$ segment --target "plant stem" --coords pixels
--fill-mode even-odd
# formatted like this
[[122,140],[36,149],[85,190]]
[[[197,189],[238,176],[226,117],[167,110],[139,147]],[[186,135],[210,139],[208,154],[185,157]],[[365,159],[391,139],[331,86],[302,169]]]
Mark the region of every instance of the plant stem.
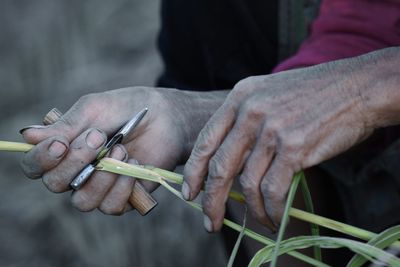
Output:
[[245,204],[245,209],[243,219],[242,227],[242,231],[240,231],[239,235],[235,243],[235,244],[228,261],[227,267],[233,267],[235,259],[237,255],[240,245],[245,234],[244,235],[244,231],[246,228],[246,224],[248,212],[248,209],[246,205]]
[[[227,219],[224,219],[223,224],[240,233],[241,231],[245,235],[265,245],[274,245],[275,243],[274,241],[246,228]],[[160,179],[159,183],[176,196],[180,199],[199,211],[202,211],[202,207],[198,204],[194,202],[185,200],[178,191],[161,178]],[[310,264],[314,266],[325,267],[329,267],[329,266],[321,262],[310,257],[295,251],[287,253],[290,255],[298,259]]]
[[[362,229],[346,224],[327,218],[314,214],[308,213],[298,209],[292,208],[290,212],[291,216],[301,220],[319,225],[329,229],[349,235],[367,241],[377,236],[377,234],[366,230]],[[393,246],[400,248],[400,242],[398,241],[394,243],[393,242]]]
[[[305,205],[306,211],[312,214],[314,214],[314,208],[312,198],[307,182],[306,178],[305,180],[304,172],[302,172],[302,175],[300,183],[301,188],[304,201]],[[314,252],[314,258],[320,261],[322,261],[322,257],[321,248],[318,246],[314,246],[313,250]],[[310,223],[311,230],[311,234],[314,236],[319,236],[319,226],[313,223]]]
[[303,172],[301,172],[294,175],[293,180],[290,187],[285,206],[284,212],[282,218],[281,224],[279,228],[278,234],[273,251],[272,259],[271,262],[270,267],[275,267],[277,263],[278,259],[280,245],[282,240],[288,223],[289,217],[289,211],[292,205],[296,192],[299,183],[302,178],[303,174]]
[[[109,158],[103,158],[97,167],[102,170],[107,171],[133,176],[142,179],[158,182],[159,176],[163,177],[166,181],[178,184],[182,184],[183,180],[183,176],[180,174],[150,166],[131,165]],[[346,224],[327,218],[300,210],[292,207],[289,212],[290,216],[304,221],[319,225],[326,228],[368,241],[378,235],[375,233],[365,230]],[[22,152],[26,152],[32,149],[33,145],[23,143],[0,141],[0,151]],[[237,192],[232,191],[228,194],[230,198],[239,202],[244,203],[245,199],[243,195]],[[398,241],[392,245],[400,249],[400,242]]]
[[14,142],[0,141],[0,151],[19,152],[26,152],[33,148],[33,145],[24,143]]
[[[162,176],[166,181],[178,184],[182,184],[183,180],[183,175],[150,166],[132,165],[108,158],[105,158],[99,162],[98,168],[104,170],[126,175],[131,175],[128,173],[135,173],[135,177],[157,182],[157,181],[148,176],[147,175],[154,176],[154,174]],[[362,229],[324,217],[300,210],[292,207],[289,211],[289,215],[294,218],[318,225],[326,228],[368,241],[378,234]],[[239,192],[231,191],[229,195],[230,198],[239,202],[244,203],[246,198]],[[396,247],[400,247],[400,242],[396,242],[392,245]]]

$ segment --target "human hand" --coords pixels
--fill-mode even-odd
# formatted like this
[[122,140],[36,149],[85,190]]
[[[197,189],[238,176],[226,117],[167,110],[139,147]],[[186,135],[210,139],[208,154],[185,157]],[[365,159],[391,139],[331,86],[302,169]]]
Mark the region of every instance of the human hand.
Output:
[[271,75],[252,77],[240,81],[231,92],[224,103],[211,118],[200,133],[190,157],[185,166],[184,175],[185,183],[182,188],[182,194],[188,200],[194,199],[199,193],[204,183],[204,178],[208,175],[203,198],[204,226],[208,232],[218,231],[222,226],[227,198],[235,177],[240,174],[239,180],[251,213],[259,222],[274,230],[279,225],[283,212],[287,194],[294,174],[303,169],[313,166],[342,152],[366,138],[374,130],[366,124],[369,119],[359,91],[360,85],[354,75],[355,64],[348,65],[338,62],[289,71]]
[[[205,122],[211,115],[198,122],[205,121],[200,125],[191,127],[189,122],[195,114],[189,107],[193,104],[190,93],[171,89],[135,87],[115,90],[97,94],[91,94],[83,97],[55,124],[48,126],[34,126],[25,128],[21,133],[27,142],[36,145],[31,151],[25,154],[21,164],[22,168],[27,176],[31,178],[41,178],[48,189],[53,192],[64,192],[70,189],[69,184],[79,171],[94,159],[106,141],[107,137],[116,132],[134,114],[145,107],[150,109],[133,133],[125,138],[123,144],[115,146],[109,155],[113,158],[126,161],[133,158],[143,164],[148,164],[167,169],[172,169],[178,164],[186,159],[190,151],[187,145],[195,143],[192,136],[196,136]],[[134,179],[105,172],[97,171],[80,190],[74,192],[72,196],[72,204],[81,211],[88,211],[98,208],[106,214],[120,214],[132,208],[127,202],[132,190]],[[154,184],[144,183],[145,187],[149,190],[156,188]]]

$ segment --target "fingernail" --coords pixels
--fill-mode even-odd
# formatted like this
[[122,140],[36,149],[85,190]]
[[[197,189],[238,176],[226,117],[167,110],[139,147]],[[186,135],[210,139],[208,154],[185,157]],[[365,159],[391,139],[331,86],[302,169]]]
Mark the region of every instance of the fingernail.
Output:
[[103,134],[103,133],[96,129],[92,129],[87,135],[85,140],[88,146],[93,149],[97,149],[101,147],[105,142],[105,137]]
[[190,189],[189,185],[185,182],[183,182],[181,191],[182,195],[185,200],[190,200]]
[[116,145],[112,150],[110,154],[110,157],[118,160],[124,160],[127,156],[126,152],[122,149],[120,145]]
[[203,224],[204,222],[204,227],[207,231],[208,232],[212,232],[213,230],[212,222],[211,222],[210,218],[206,215],[204,215]]
[[52,142],[48,149],[50,155],[56,158],[59,158],[63,156],[67,149],[67,146],[61,142],[60,142],[56,140]]
[[47,127],[48,126],[40,125],[29,125],[31,126],[27,126],[19,130],[19,133],[22,134],[23,134],[23,132],[29,129],[42,129]]
[[265,226],[268,230],[270,230],[271,233],[275,233],[277,230],[276,224],[269,219],[265,218],[264,217],[261,221],[261,224]]

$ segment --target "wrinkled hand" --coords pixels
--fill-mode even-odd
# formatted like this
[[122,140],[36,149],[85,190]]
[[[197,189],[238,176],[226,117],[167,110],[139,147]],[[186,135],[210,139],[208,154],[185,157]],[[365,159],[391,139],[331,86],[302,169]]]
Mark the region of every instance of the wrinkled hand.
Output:
[[203,200],[205,229],[211,232],[219,230],[222,225],[228,193],[236,176],[240,174],[239,180],[248,205],[253,216],[261,223],[273,229],[279,225],[283,212],[287,194],[294,174],[303,169],[313,166],[342,152],[364,139],[371,133],[372,129],[366,126],[365,110],[358,88],[345,66],[337,66],[333,63],[313,67],[284,72],[272,75],[251,77],[239,82],[231,92],[224,103],[211,118],[200,133],[190,157],[185,167],[184,175],[186,183],[183,187],[182,194],[186,199],[191,200],[197,196],[204,183],[204,179],[208,173]]
[[[167,169],[173,169],[179,162],[184,162],[190,151],[185,152],[185,145],[189,142],[186,118],[190,112],[183,112],[186,96],[176,90],[168,89],[136,87],[122,89],[84,96],[65,113],[61,120],[50,126],[35,126],[27,127],[22,133],[25,140],[30,143],[36,145],[31,151],[25,154],[21,164],[26,175],[31,178],[41,178],[49,190],[53,192],[62,192],[70,190],[69,184],[82,168],[93,161],[109,136],[115,133],[123,124],[144,107],[148,107],[149,111],[132,134],[125,139],[123,145],[118,145],[111,151],[109,156],[119,160],[127,161],[133,158],[142,164],[149,164]],[[105,172],[97,171],[80,190],[74,192],[72,196],[72,204],[81,211],[88,211],[98,208],[106,214],[120,214],[132,208],[127,202],[132,190],[134,179]],[[156,187],[144,182],[145,187],[150,191]],[[197,133],[191,135],[197,135],[203,125],[200,125]]]

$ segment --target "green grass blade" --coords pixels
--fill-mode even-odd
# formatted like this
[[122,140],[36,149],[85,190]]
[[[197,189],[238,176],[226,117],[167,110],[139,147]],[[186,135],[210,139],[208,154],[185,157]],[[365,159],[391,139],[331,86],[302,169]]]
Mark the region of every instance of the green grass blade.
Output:
[[229,259],[227,267],[232,267],[233,265],[237,254],[242,240],[244,236],[246,227],[247,214],[248,210],[247,211],[247,206],[245,206],[245,210],[243,219],[242,228],[238,237],[235,244]]
[[106,159],[102,159],[96,167],[96,169],[100,170],[107,171],[123,175],[129,176],[154,182],[161,183],[159,182],[165,178],[158,174],[139,165],[134,165],[126,163],[114,159],[108,158],[104,158]]
[[297,188],[302,176],[302,172],[295,174],[293,178],[286,202],[284,213],[282,219],[281,226],[280,224],[278,235],[273,253],[271,265],[269,266],[274,267],[275,267],[278,259],[279,253],[280,244],[282,240],[287,226],[289,215],[289,211],[292,205],[296,192]]
[[[392,227],[382,232],[377,236],[369,241],[368,244],[375,247],[382,249],[386,248],[392,244],[397,240],[400,238],[400,225],[399,225]],[[366,258],[358,254],[357,253],[350,261],[347,266],[348,267],[357,267],[361,266],[368,261]]]
[[26,152],[33,148],[33,145],[29,144],[16,142],[0,141],[0,151],[17,152]]
[[[377,236],[377,234],[360,228],[337,221],[324,217],[320,216],[316,214],[309,213],[295,208],[291,208],[290,213],[291,216],[297,219],[311,223],[315,223],[322,227],[352,236],[363,240],[368,241]],[[397,241],[392,245],[397,248],[400,248],[400,242]]]
[[[282,242],[278,251],[280,255],[290,252],[290,251],[308,248],[312,246],[317,246],[328,249],[347,248],[358,254],[362,255],[365,258],[374,263],[381,264],[385,264],[392,267],[400,267],[400,259],[391,254],[390,254],[383,250],[365,243],[348,239],[341,238],[305,236],[298,236],[286,240]],[[273,257],[274,246],[265,247],[259,254],[258,263],[262,264],[271,261]]]
[[250,262],[248,266],[249,267],[258,267],[265,262],[266,256],[266,254],[270,252],[273,249],[274,245],[268,245],[270,246],[266,246],[258,251],[253,257]]
[[[300,181],[300,185],[302,192],[303,197],[305,204],[306,210],[310,213],[314,213],[314,208],[312,199],[308,184],[305,177],[304,172],[301,172],[302,176]],[[314,258],[320,261],[322,261],[322,257],[321,248],[317,246],[313,247]],[[319,228],[318,224],[310,223],[311,231],[312,236],[319,236],[320,234]]]
[[[126,175],[157,182],[158,178],[162,177],[167,181],[173,183],[182,184],[182,175],[172,172],[149,166],[137,166],[129,167],[126,163],[108,158],[103,158],[96,168],[100,170]],[[368,241],[376,236],[375,233],[362,229],[311,213],[294,208],[291,208],[289,214],[293,217],[297,219],[316,224],[320,226]],[[230,191],[229,197],[239,202],[244,203],[244,197],[241,193]],[[400,248],[400,242],[396,241],[393,246]],[[14,143],[18,145],[22,143]]]
[[[267,246],[258,251],[253,257],[248,266],[249,267],[258,267],[264,263],[268,261],[265,260],[267,259],[266,257],[272,253],[270,252],[274,249],[274,245],[271,245]],[[320,267],[330,267],[330,265],[328,265],[322,262],[315,259],[314,261],[316,261],[311,265],[315,266]],[[295,252],[293,251],[289,252],[287,254]]]
[[[290,216],[294,217],[301,220],[317,224],[321,226],[332,230],[341,232],[367,241],[376,236],[376,234],[365,230],[342,223],[310,213],[293,208],[290,211]],[[169,182],[180,184],[182,184],[182,175],[150,166],[138,166],[136,172],[137,173],[136,177],[147,180],[153,181],[159,179],[153,177],[155,172],[164,177]],[[125,163],[107,158],[101,160],[99,165],[97,166],[99,170],[107,171],[119,174],[126,174],[121,172],[123,172],[124,166],[118,166]],[[26,152],[33,148],[33,145],[23,143],[15,142],[0,141],[0,151],[22,152]],[[244,196],[240,193],[230,191],[229,197],[239,202],[244,203]],[[147,169],[150,171],[154,170],[151,175],[143,174],[143,169]],[[396,241],[393,245],[400,249],[400,242]]]

